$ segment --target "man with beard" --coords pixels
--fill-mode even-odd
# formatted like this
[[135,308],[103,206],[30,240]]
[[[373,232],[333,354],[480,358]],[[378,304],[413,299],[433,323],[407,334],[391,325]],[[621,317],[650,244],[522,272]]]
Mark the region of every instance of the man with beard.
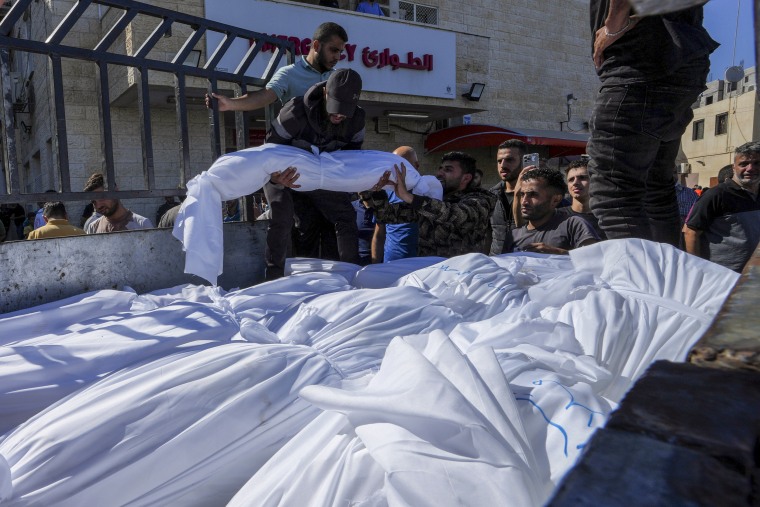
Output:
[[706,191],[695,204],[683,229],[686,251],[691,254],[700,256],[730,269],[740,272],[753,253],[760,240],[760,142],[750,142],[736,148],[734,155],[733,177]]
[[258,90],[236,98],[229,98],[223,95],[217,94],[206,95],[206,106],[211,108],[211,97],[217,99],[219,111],[250,111],[262,108],[278,100],[284,104],[294,97],[304,95],[307,89],[319,82],[327,80],[339,61],[348,39],[346,31],[338,24],[331,22],[327,22],[318,26],[313,35],[310,49],[308,55],[295,62],[278,70],[262,90]]
[[600,239],[588,222],[582,218],[573,215],[569,216],[557,213],[556,209],[562,200],[566,187],[565,181],[560,173],[546,168],[535,168],[527,171],[522,175],[517,197],[520,201],[520,214],[527,224],[512,231],[513,251],[525,251],[552,254],[567,254],[569,250],[595,243]]
[[[85,231],[88,234],[103,233],[128,230],[149,229],[154,227],[149,219],[135,213],[126,208],[118,199],[93,199],[94,210],[101,215],[99,218],[87,224]],[[102,192],[107,191],[104,176],[100,173],[93,173],[87,181],[84,188],[84,192]]]
[[[472,181],[476,171],[476,160],[463,152],[450,152],[443,155],[437,176],[443,187],[443,201],[411,194],[405,184],[406,167],[402,163],[401,168],[395,167],[396,183],[390,181],[390,171],[386,172],[371,192],[362,192],[361,197],[365,206],[375,208],[377,220],[386,224],[414,222],[419,222],[419,236],[418,255],[449,257],[470,253],[480,253],[489,227],[489,220],[496,203],[496,196],[489,191],[473,186]],[[404,202],[389,204],[387,193],[380,189],[389,184],[394,185],[396,196]]]
[[[206,105],[211,108],[211,97],[218,100],[219,111],[249,111],[263,108],[276,101],[285,104],[293,98],[305,95],[308,89],[317,83],[326,81],[334,71],[334,67],[339,61],[348,39],[345,29],[334,22],[325,22],[318,26],[313,35],[310,49],[307,56],[303,56],[293,64],[283,67],[276,72],[264,89],[252,92],[237,98],[230,98],[218,94],[206,95]],[[265,279],[270,280],[283,276],[285,260],[291,249],[291,233],[294,223],[294,215],[293,202],[287,189],[267,182],[263,190],[272,211],[272,218],[269,222],[265,257],[267,266]],[[332,225],[318,219],[318,232],[322,237],[322,250],[336,250],[335,241],[335,234],[324,230]],[[298,245],[298,255],[315,256],[308,245]],[[298,236],[311,236],[315,231],[304,231]]]
[[511,246],[509,243],[510,231],[517,225],[513,214],[514,192],[522,166],[522,157],[527,153],[527,147],[525,143],[516,139],[511,139],[501,143],[497,149],[497,170],[501,181],[490,189],[498,198],[493,214],[490,219],[492,239],[490,245],[490,255],[496,255],[510,251]]
[[[267,133],[266,142],[294,146],[308,151],[329,152],[361,149],[365,133],[365,112],[358,104],[363,81],[356,71],[349,69],[340,69],[331,75],[327,81],[319,83],[309,88],[303,97],[296,97],[285,105]],[[358,263],[358,230],[350,193],[322,190],[305,192],[286,192],[287,197],[291,200],[303,255],[319,258],[319,237],[317,223],[321,216],[334,227],[337,239],[339,258],[345,262]],[[297,168],[291,167],[281,172],[272,173],[270,182],[281,187],[299,188],[295,182],[298,177]],[[282,276],[284,270],[285,254],[278,258],[267,256],[267,280]],[[284,243],[290,233],[290,228],[274,230],[270,227],[267,237],[268,246]],[[278,217],[278,210],[272,207],[272,221],[284,220],[288,217]]]

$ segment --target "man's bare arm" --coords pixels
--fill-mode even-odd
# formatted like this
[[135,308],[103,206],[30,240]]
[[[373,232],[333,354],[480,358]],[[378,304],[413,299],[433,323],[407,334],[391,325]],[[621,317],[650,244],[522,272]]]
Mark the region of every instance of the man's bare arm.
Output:
[[207,94],[205,98],[206,106],[211,108],[211,98],[218,100],[219,111],[251,111],[265,107],[278,99],[277,95],[272,89],[261,89],[236,98],[230,98],[223,95],[214,93],[210,96]]
[[702,231],[690,228],[685,224],[682,230],[684,237],[684,246],[686,251],[691,254],[696,256],[700,256],[700,241],[699,239],[702,234]]
[[376,224],[371,244],[371,259],[372,263],[382,263],[384,260],[384,246],[386,235],[386,229],[385,224],[378,224]]

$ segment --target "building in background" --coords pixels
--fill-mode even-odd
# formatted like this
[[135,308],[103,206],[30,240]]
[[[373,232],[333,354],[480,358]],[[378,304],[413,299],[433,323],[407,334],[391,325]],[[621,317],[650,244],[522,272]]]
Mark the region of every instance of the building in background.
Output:
[[760,103],[757,99],[756,68],[752,67],[746,70],[740,80],[736,82],[718,80],[707,83],[707,88],[693,108],[694,119],[683,135],[681,145],[683,153],[679,160],[685,184],[690,187],[696,184],[705,187],[717,186],[717,173],[724,166],[733,162],[733,153],[735,148],[747,142],[760,139]]
[[[433,173],[443,152],[462,148],[475,155],[485,173],[483,186],[495,181],[495,146],[502,140],[516,135],[537,146],[544,157],[583,154],[588,121],[598,81],[592,66],[587,2],[541,0],[532,3],[485,0],[476,4],[447,0],[429,0],[425,4],[395,0],[382,2],[387,18],[355,13],[355,0],[339,2],[341,9],[321,7],[315,3],[256,0],[153,0],[152,5],[290,39],[295,43],[297,59],[307,49],[308,40],[318,23],[334,20],[346,28],[350,38],[345,59],[338,66],[359,70],[366,85],[360,102],[368,114],[365,148],[390,151],[400,145],[412,146],[421,154],[422,172]],[[49,83],[48,56],[16,52],[11,61],[18,157],[22,176],[22,192],[28,193],[60,188],[54,131],[55,111]],[[64,58],[66,128],[68,135],[68,162],[73,190],[79,190],[91,172],[102,170],[103,156],[97,97],[99,82],[96,64]],[[110,65],[108,78],[116,178],[120,190],[146,189],[138,103],[139,69]],[[177,188],[180,161],[171,75],[149,72],[151,135],[157,189]],[[198,174],[213,162],[208,113],[203,104],[207,81],[187,78],[187,102],[192,174]],[[75,3],[68,0],[45,0],[31,3],[28,14],[17,26],[14,36],[44,41]],[[123,10],[93,3],[62,43],[92,49],[117,21]],[[133,55],[156,27],[156,19],[137,16],[109,48],[113,51]],[[190,33],[177,25],[165,36],[149,57],[170,60]],[[127,207],[143,215],[152,217],[163,198],[127,199]],[[236,130],[234,113],[223,114],[223,152],[235,149]],[[215,47],[212,35],[199,42],[190,65],[203,65]],[[265,126],[263,112],[251,113],[250,144],[262,143]],[[80,212],[78,205],[70,205],[72,216]]]

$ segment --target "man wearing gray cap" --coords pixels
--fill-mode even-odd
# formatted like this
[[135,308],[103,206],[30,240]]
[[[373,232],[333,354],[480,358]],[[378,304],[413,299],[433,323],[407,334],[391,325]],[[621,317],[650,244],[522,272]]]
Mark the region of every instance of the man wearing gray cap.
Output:
[[[318,83],[307,90],[303,97],[296,97],[285,105],[267,133],[266,143],[291,145],[309,151],[326,152],[361,149],[365,133],[365,112],[358,104],[362,86],[361,76],[352,69],[340,69],[332,74],[327,81]],[[319,257],[319,232],[317,224],[320,215],[334,225],[338,243],[338,250],[340,261],[358,263],[358,234],[354,210],[349,193],[321,190],[306,192],[289,192],[295,213],[295,219],[302,248],[301,255]],[[288,228],[268,231],[267,241],[271,255],[267,259],[267,280],[283,275],[286,253],[276,245],[287,244]],[[272,175],[271,183],[285,187],[297,188],[297,169],[292,167]],[[272,216],[273,221],[288,218]]]

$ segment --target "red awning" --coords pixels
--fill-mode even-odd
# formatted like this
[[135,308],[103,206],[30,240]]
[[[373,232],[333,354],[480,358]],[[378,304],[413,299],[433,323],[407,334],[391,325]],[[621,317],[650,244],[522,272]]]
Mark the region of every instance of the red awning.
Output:
[[586,153],[586,145],[589,138],[589,134],[545,130],[525,129],[508,129],[496,126],[476,124],[451,127],[434,132],[428,135],[424,144],[426,152],[465,150],[469,148],[496,147],[502,142],[509,139],[518,139],[530,145],[548,147],[549,157],[581,155]]

